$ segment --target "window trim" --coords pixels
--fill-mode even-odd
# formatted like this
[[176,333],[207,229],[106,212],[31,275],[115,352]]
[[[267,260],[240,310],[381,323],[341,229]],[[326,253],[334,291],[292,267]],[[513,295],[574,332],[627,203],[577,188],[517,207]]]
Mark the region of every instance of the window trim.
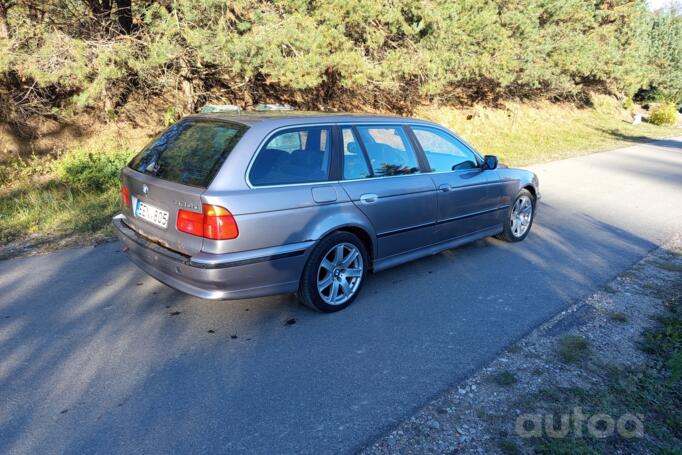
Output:
[[[253,154],[245,173],[245,180],[250,189],[261,188],[270,188],[321,184],[334,182],[335,167],[338,167],[334,156],[335,152],[334,127],[337,125],[326,123],[316,123],[314,124],[309,124],[289,125],[274,129],[268,133],[258,146],[257,152]],[[309,128],[326,128],[329,130],[330,152],[330,158],[327,167],[328,175],[326,180],[320,180],[312,182],[285,183],[281,184],[255,185],[250,181],[250,176],[253,165],[261,152],[262,152],[273,137],[281,133],[298,131]]]
[[[454,134],[445,128],[438,125],[431,125],[409,124],[407,127],[412,135],[414,136],[414,140],[425,160],[428,170],[426,173],[431,174],[438,174],[458,172],[471,172],[472,169],[480,169],[484,161],[480,153],[465,141]],[[470,169],[464,169],[444,171],[433,171],[426,155],[413,130],[413,128],[437,130],[450,137],[462,145],[473,154],[477,161],[477,167]]]
[[[431,171],[421,146],[413,135],[412,127],[428,128],[441,131],[457,140],[473,153],[478,159],[480,167],[483,162],[483,156],[468,143],[444,127],[438,124],[405,122],[383,122],[361,121],[353,122],[346,121],[329,123],[325,122],[315,123],[303,123],[295,125],[287,125],[276,128],[267,133],[259,143],[255,153],[251,157],[244,174],[245,181],[249,189],[320,185],[336,183],[366,181],[390,178],[403,178],[423,175],[470,171],[472,169],[452,171]],[[266,144],[273,135],[284,130],[295,130],[308,127],[327,127],[332,129],[332,152],[331,167],[328,179],[312,182],[266,185],[254,185],[250,182],[249,175],[254,162]],[[342,152],[339,137],[341,133],[341,128],[348,127],[355,130],[359,126],[377,126],[400,127],[404,129],[411,141],[416,141],[412,145],[419,161],[421,173],[386,176],[374,176],[369,178],[355,179],[343,179],[343,157],[338,157]],[[366,160],[368,160],[361,137],[355,132]],[[422,168],[422,160],[426,161],[426,166]],[[372,173],[371,165],[368,165]]]

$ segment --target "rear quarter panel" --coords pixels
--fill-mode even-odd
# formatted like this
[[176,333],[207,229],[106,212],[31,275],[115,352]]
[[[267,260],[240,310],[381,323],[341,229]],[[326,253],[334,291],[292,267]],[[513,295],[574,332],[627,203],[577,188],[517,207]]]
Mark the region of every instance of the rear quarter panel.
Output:
[[[219,205],[228,209],[234,216],[239,228],[239,237],[233,240],[223,241],[204,241],[203,251],[216,254],[265,248],[312,240],[318,240],[330,232],[342,227],[358,227],[363,229],[373,238],[374,232],[368,220],[355,206],[337,183],[330,182],[321,184],[268,187],[258,187],[244,190],[219,192],[209,191],[203,197],[206,203]],[[328,203],[316,203],[313,197],[313,189],[321,187],[333,190],[336,194],[336,201]]]

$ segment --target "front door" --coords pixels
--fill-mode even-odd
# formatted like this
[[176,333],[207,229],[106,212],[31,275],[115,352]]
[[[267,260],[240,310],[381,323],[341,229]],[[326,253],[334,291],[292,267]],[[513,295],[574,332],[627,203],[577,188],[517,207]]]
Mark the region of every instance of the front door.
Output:
[[460,237],[496,226],[499,222],[500,195],[498,189],[498,174],[491,170],[484,170],[477,155],[463,143],[445,131],[437,128],[420,126],[411,126],[412,131],[422,149],[432,171],[430,175],[437,190],[437,210],[438,240],[443,241]]
[[373,225],[378,239],[378,258],[384,258],[419,248],[435,242],[435,222],[437,210],[434,183],[428,175],[422,173],[416,154],[408,138],[406,131],[399,125],[358,126],[356,127],[341,127],[340,132],[343,156],[343,187],[353,202],[368,218]]

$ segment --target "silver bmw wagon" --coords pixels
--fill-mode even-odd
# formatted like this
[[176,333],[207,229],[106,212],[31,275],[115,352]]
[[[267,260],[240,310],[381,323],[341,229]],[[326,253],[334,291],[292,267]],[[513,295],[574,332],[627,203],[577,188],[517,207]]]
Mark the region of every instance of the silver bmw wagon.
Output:
[[112,221],[130,259],[150,275],[177,290],[205,299],[235,299],[296,292],[302,302],[317,311],[334,312],[352,304],[371,270],[375,272],[489,236],[517,243],[529,234],[540,194],[537,177],[529,171],[498,166],[496,156],[483,156],[449,130],[431,122],[400,117],[339,114],[275,112],[230,114],[220,113],[190,115],[167,129],[149,144],[122,171],[123,210]]

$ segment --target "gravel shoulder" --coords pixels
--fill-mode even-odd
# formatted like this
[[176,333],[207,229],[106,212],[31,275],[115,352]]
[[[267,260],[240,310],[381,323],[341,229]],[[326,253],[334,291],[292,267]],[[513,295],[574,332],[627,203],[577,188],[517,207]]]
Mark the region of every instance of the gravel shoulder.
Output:
[[[475,374],[431,402],[410,418],[360,452],[366,455],[444,453],[473,454],[492,453],[676,453],[682,445],[680,406],[682,397],[679,379],[672,380],[665,363],[656,355],[666,336],[676,339],[678,363],[680,334],[679,314],[672,316],[677,325],[661,327],[674,303],[679,310],[682,288],[682,235],[677,235],[599,291],[572,306],[533,331]],[[577,433],[576,412],[583,414],[582,435]]]

